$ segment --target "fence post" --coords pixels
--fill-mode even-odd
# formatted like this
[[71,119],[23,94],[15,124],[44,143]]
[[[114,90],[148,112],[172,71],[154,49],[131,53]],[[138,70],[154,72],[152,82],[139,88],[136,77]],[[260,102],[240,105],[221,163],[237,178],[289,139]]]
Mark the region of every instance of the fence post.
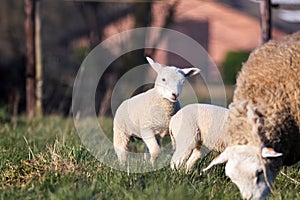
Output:
[[270,40],[272,36],[271,35],[271,31],[272,27],[271,22],[271,0],[261,0],[260,2],[260,6],[261,24],[261,37],[262,41],[260,42],[264,43]]

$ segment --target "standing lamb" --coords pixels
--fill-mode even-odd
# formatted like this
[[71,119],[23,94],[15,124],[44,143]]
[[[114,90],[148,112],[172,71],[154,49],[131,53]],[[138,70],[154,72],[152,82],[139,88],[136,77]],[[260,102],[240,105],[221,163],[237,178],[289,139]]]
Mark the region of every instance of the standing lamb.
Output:
[[119,160],[124,164],[127,158],[128,143],[133,135],[134,136],[142,139],[149,151],[151,156],[151,162],[153,163],[160,153],[160,147],[156,139],[156,136],[164,137],[168,132],[169,122],[171,118],[181,107],[180,103],[178,99],[180,95],[185,78],[192,76],[200,72],[199,68],[186,68],[182,69],[171,66],[164,66],[147,57],[147,59],[151,66],[158,74],[153,88],[124,101],[119,107],[116,112],[114,120],[113,129],[114,134],[113,139],[114,147]]
[[252,52],[248,60],[244,65],[238,77],[233,102],[230,106],[226,135],[228,136],[226,150],[213,160],[206,170],[217,164],[227,162],[225,172],[238,187],[244,199],[265,199],[271,191],[271,185],[283,165],[292,165],[300,160],[300,50],[300,31],[277,41],[271,41]]
[[191,171],[196,163],[200,158],[205,156],[210,150],[223,151],[225,148],[223,139],[224,141],[225,126],[228,114],[228,109],[222,107],[206,104],[191,104],[184,107],[175,114],[171,119],[169,127],[169,131],[172,141],[173,147],[175,150],[171,160],[171,169],[178,169],[185,167],[187,172]]

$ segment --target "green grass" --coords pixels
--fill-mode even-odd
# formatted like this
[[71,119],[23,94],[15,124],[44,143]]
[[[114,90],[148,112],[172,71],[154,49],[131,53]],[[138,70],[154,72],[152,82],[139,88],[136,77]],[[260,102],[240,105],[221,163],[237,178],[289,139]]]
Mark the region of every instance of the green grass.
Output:
[[[16,125],[4,122],[0,127],[0,199],[7,199],[123,199],[135,200],[150,199],[177,200],[184,199],[241,199],[238,189],[224,174],[224,166],[218,166],[214,168],[207,173],[202,173],[201,169],[209,164],[209,162],[216,153],[214,153],[199,162],[195,171],[191,174],[187,174],[180,172],[174,172],[168,167],[151,173],[135,174],[128,174],[124,172],[118,171],[104,165],[97,160],[82,146],[71,119],[64,119],[52,116],[34,120],[29,122],[21,119]],[[300,199],[300,186],[294,183],[283,175],[279,174],[276,180],[274,192],[270,199]],[[283,169],[284,173],[298,181],[300,178],[300,164],[295,166]],[[111,139],[111,130],[112,124],[110,119],[105,119],[102,123],[102,127]]]

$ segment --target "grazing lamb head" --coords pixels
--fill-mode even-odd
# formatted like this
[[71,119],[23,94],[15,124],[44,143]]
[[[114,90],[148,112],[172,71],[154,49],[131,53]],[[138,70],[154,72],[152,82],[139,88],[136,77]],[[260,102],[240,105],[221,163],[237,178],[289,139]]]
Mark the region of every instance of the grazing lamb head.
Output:
[[157,73],[158,75],[155,82],[155,87],[159,93],[163,98],[167,99],[172,102],[176,102],[181,93],[182,88],[185,78],[187,78],[197,74],[201,71],[197,68],[185,68],[181,69],[173,66],[164,66],[158,63],[153,61],[150,57],[146,57],[147,60],[151,66]]
[[204,171],[208,170],[213,166],[217,164],[226,163],[225,172],[228,177],[230,177],[231,181],[237,185],[242,195],[243,199],[265,199],[271,191],[271,185],[275,178],[279,170],[273,170],[270,166],[264,159],[274,159],[283,155],[281,153],[277,153],[274,149],[270,148],[263,147],[261,150],[257,147],[248,145],[234,145],[236,146],[227,147],[224,152],[215,158]]

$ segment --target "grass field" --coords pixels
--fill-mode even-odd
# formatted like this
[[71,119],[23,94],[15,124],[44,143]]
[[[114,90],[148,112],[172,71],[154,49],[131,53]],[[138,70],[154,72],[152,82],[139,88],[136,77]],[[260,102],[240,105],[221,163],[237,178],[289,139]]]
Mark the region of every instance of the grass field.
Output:
[[[0,169],[1,173],[0,178],[0,195],[1,199],[116,199],[132,199],[136,200],[143,199],[165,199],[169,200],[192,199],[241,199],[238,189],[224,174],[224,166],[221,165],[214,168],[207,173],[202,173],[201,169],[206,166],[216,153],[213,153],[198,163],[197,168],[192,174],[171,171],[169,167],[151,173],[137,174],[129,174],[112,169],[99,162],[82,146],[78,136],[74,128],[72,119],[65,119],[53,116],[34,120],[29,122],[20,119],[16,125],[11,124],[7,122],[1,122],[0,129]],[[279,174],[274,185],[274,193],[269,199],[300,199],[300,186],[296,184],[281,174]],[[295,166],[283,169],[283,172],[293,179],[300,180],[300,163]],[[111,135],[111,120],[106,120],[102,127],[107,132]]]

